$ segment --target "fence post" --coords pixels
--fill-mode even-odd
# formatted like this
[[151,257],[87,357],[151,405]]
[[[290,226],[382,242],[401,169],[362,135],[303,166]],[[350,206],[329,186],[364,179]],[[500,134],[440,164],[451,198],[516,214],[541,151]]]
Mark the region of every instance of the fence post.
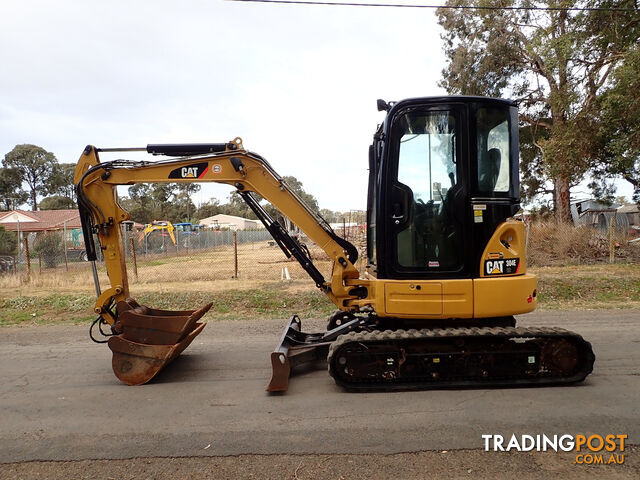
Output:
[[233,231],[234,254],[234,276],[233,278],[237,279],[238,277],[238,250],[237,231]]
[[31,275],[31,270],[30,257],[28,241],[28,234],[23,236],[23,240],[25,252],[25,256],[27,267],[27,280],[30,281]]
[[65,266],[65,270],[68,271],[68,257],[66,241],[67,234],[66,233],[66,220],[63,224],[63,242],[64,248]]
[[609,237],[610,235],[609,248],[610,250],[609,263],[612,264],[615,262],[615,215],[614,213],[610,220]]
[[137,283],[138,279],[137,263],[136,256],[135,248],[134,239],[132,235],[130,238],[129,236],[130,249],[131,259],[132,257],[133,268],[135,280]]

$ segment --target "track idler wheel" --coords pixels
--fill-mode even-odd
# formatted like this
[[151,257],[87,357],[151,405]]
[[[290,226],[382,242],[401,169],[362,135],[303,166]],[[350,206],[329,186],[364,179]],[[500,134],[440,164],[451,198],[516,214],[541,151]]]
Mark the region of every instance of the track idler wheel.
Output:
[[571,375],[574,371],[578,363],[579,357],[576,346],[570,343],[565,339],[553,339],[544,346],[542,353],[542,357],[545,367],[559,375]]
[[140,305],[131,298],[117,303],[118,320],[114,329],[120,333],[110,338],[107,344],[113,353],[112,365],[115,375],[123,382],[129,385],[141,385],[151,380],[163,368],[184,351],[197,335],[203,330],[205,323],[198,322],[211,307],[211,303],[200,309],[189,311],[175,311],[159,310]]

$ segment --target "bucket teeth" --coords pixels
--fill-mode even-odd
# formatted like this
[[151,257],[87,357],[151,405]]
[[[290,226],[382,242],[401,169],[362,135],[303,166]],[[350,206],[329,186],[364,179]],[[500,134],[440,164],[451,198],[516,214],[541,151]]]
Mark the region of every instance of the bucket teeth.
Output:
[[133,299],[118,302],[116,308],[118,313],[117,330],[120,334],[109,338],[108,345],[113,353],[112,365],[115,374],[123,382],[130,385],[139,385],[148,382],[163,368],[180,354],[204,328],[205,324],[197,322],[211,309],[212,302],[198,310],[178,311],[159,310],[140,305]]

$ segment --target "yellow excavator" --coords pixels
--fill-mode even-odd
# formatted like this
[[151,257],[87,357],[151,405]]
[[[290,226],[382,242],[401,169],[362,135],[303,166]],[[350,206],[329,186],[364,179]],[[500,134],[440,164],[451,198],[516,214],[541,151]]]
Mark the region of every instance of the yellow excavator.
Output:
[[[146,383],[187,347],[206,325],[199,321],[212,305],[195,310],[169,311],[143,306],[130,297],[120,223],[131,218],[118,204],[116,186],[145,182],[214,182],[232,185],[269,231],[287,257],[293,256],[338,309],[329,319],[326,332],[303,333],[300,318],[291,316],[271,357],[272,375],[267,391],[286,391],[292,369],[304,363],[326,361],[330,375],[343,387],[351,391],[568,384],[582,381],[592,371],[595,358],[590,344],[579,335],[560,328],[516,327],[514,315],[534,311],[538,298],[536,277],[527,272],[524,225],[513,217],[520,208],[518,156],[518,115],[516,102],[480,97],[425,97],[387,103],[378,99],[378,109],[387,115],[375,133],[369,151],[369,176],[367,216],[367,263],[362,275],[355,266],[359,251],[336,233],[320,215],[308,207],[262,156],[245,149],[239,137],[227,143],[199,144],[154,144],[138,148],[85,148],[74,173],[88,259],[92,261],[97,298],[91,336],[98,341],[106,341],[113,354],[112,367],[119,380],[132,385]],[[316,268],[306,248],[265,211],[256,194],[267,200],[326,252],[334,264],[328,279]],[[170,157],[159,161],[100,160],[101,153],[139,151]],[[101,249],[111,285],[102,291],[95,264],[97,247]],[[334,184],[349,189],[351,181],[337,170]],[[96,326],[108,340],[98,340],[94,336]],[[331,155],[331,141],[323,145]]]
[[157,231],[164,232],[166,231],[172,242],[175,247],[177,244],[174,232],[175,229],[172,223],[168,221],[158,221],[154,220],[151,224],[146,224],[144,229],[139,233],[138,237],[138,241],[142,242],[152,233]]

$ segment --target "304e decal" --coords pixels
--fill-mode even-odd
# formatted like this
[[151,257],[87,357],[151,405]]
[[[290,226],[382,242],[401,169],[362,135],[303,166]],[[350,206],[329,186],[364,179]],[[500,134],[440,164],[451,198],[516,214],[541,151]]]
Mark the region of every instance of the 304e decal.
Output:
[[175,169],[170,172],[168,178],[172,179],[187,178],[202,178],[208,170],[208,162],[202,162],[200,163],[196,163]]
[[486,260],[484,266],[484,271],[485,275],[505,275],[518,273],[519,267],[520,258],[515,258],[511,259],[506,259]]

